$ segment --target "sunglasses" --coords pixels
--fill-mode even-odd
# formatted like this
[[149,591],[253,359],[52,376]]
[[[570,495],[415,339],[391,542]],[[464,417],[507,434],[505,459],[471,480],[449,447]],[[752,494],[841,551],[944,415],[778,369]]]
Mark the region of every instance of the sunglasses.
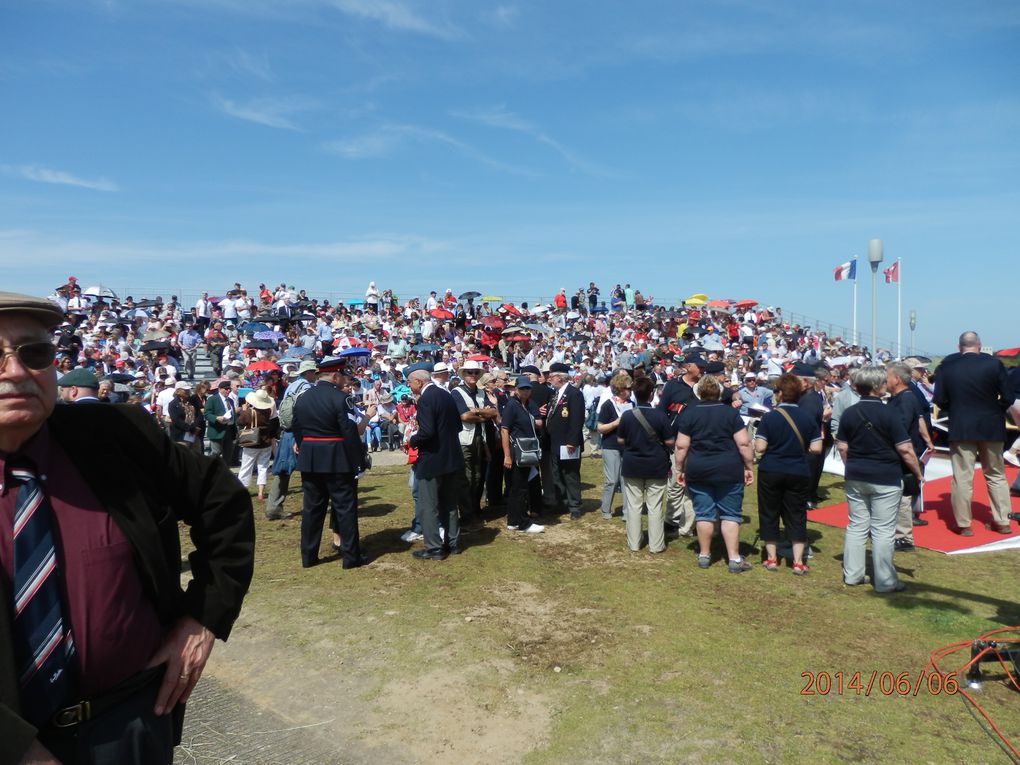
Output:
[[16,355],[22,365],[27,369],[37,371],[43,370],[53,365],[57,348],[50,341],[41,341],[43,342],[26,343],[7,350],[0,349],[0,370],[4,367],[9,356]]

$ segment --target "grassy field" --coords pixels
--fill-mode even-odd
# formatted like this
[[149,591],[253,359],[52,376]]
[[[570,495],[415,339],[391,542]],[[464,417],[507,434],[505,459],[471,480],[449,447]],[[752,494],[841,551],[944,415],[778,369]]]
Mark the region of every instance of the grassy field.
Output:
[[[340,743],[336,762],[596,763],[777,762],[945,763],[1006,761],[965,710],[962,700],[944,695],[886,696],[876,683],[869,696],[836,686],[835,673],[863,673],[865,687],[872,671],[919,676],[932,649],[1020,621],[1020,559],[1016,552],[952,557],[924,551],[896,556],[906,593],[880,596],[867,587],[846,588],[841,580],[842,531],[809,524],[815,554],[807,578],[763,571],[752,545],[757,525],[753,487],[746,496],[742,543],[755,569],[732,576],[718,558],[710,570],[697,569],[692,540],[673,538],[664,555],[628,552],[621,520],[603,521],[596,509],[602,462],[583,459],[585,515],[581,521],[554,521],[543,536],[507,533],[504,519],[490,518],[482,529],[462,537],[465,553],[441,563],[416,561],[400,538],[412,513],[405,468],[376,469],[362,480],[361,534],[372,565],[345,573],[335,560],[305,571],[299,567],[297,519],[267,523],[259,511],[256,579],[233,637],[215,653],[210,674],[298,725],[323,725]],[[980,700],[1001,726],[1020,740],[1020,695],[990,681]],[[804,695],[805,673],[828,673],[834,688],[826,695]],[[839,485],[826,476],[831,502],[843,500]],[[297,511],[301,495],[294,493],[287,505]]]

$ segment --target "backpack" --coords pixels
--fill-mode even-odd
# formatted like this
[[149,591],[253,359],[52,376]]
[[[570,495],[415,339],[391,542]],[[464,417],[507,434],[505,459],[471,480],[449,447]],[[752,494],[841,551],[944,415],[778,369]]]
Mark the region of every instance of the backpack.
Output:
[[284,398],[279,408],[278,416],[281,428],[288,431],[291,430],[294,416],[294,408],[297,398],[302,394],[308,390],[311,386],[307,386],[299,389],[298,391],[287,394]]

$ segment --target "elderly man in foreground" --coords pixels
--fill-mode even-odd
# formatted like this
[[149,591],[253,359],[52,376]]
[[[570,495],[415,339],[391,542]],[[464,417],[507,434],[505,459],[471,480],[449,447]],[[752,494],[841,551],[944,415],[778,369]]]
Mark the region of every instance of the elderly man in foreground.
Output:
[[[171,763],[183,720],[184,705],[203,671],[215,638],[226,639],[238,615],[253,572],[254,533],[250,498],[220,460],[205,458],[173,443],[139,406],[56,406],[54,347],[48,329],[64,319],[60,310],[47,300],[0,292],[0,602],[0,763]],[[182,591],[178,520],[188,524],[195,550],[189,557],[192,582]]]

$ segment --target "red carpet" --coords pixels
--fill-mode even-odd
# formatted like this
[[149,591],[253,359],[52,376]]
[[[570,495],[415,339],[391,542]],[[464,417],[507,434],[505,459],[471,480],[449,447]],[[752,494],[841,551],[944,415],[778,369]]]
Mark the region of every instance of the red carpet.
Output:
[[[926,526],[913,528],[915,546],[947,553],[981,546],[1008,538],[986,528],[985,524],[990,523],[992,518],[985,481],[979,469],[975,474],[972,507],[974,537],[962,537],[950,530],[955,526],[950,500],[951,476],[934,480],[924,484],[924,511],[922,518],[930,523]],[[846,529],[848,522],[847,503],[843,502],[808,512],[808,520],[826,525]],[[1017,469],[1006,465],[1006,480],[1011,483],[1016,476]],[[1020,498],[1012,497],[1013,512],[1020,511]],[[1020,534],[1020,524],[1014,521],[1010,523],[1015,535]]]

